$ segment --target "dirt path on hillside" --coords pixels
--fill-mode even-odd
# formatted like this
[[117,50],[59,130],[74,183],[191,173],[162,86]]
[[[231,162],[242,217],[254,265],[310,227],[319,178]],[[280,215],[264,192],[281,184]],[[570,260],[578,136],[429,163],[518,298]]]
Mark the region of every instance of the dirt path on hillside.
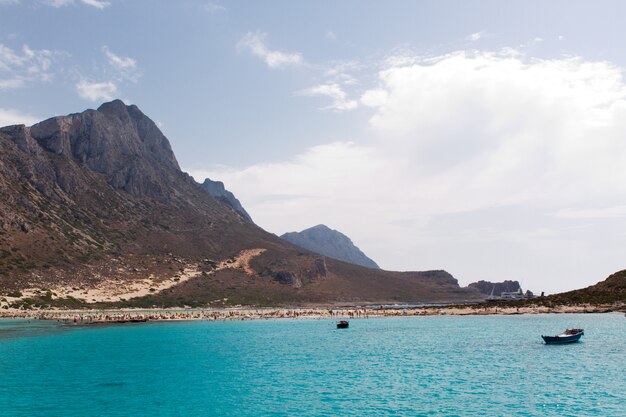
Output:
[[[72,297],[87,303],[124,301],[134,298],[157,294],[165,290],[202,275],[199,265],[195,264],[187,264],[182,271],[164,279],[156,279],[153,274],[144,279],[122,282],[115,280],[109,280],[101,283],[92,288],[86,288],[82,285],[50,287],[53,298],[63,298]],[[259,248],[243,250],[236,256],[217,263],[214,272],[226,269],[242,269],[247,275],[254,275],[255,271],[250,266],[250,261],[255,257],[263,253],[266,249]],[[39,289],[31,288],[21,291],[22,297],[3,297],[7,300],[1,304],[9,304],[22,299],[44,296],[45,292]]]
[[250,261],[255,257],[261,254],[266,251],[266,249],[258,248],[256,249],[250,249],[241,251],[237,257],[224,261],[220,262],[216,268],[215,271],[226,269],[241,269],[249,275],[254,275],[255,271],[250,267]]

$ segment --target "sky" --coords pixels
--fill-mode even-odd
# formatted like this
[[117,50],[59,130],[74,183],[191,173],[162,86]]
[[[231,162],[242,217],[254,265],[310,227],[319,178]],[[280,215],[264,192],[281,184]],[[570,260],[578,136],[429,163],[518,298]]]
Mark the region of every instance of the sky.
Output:
[[625,1],[368,1],[84,0],[0,0],[0,125],[35,122],[57,115],[79,112],[116,98],[137,106],[158,124],[170,141],[182,169],[201,181],[206,177],[222,181],[237,196],[259,226],[278,235],[323,223],[346,234],[385,270],[446,269],[464,285],[479,280],[519,280],[524,290],[551,293],[589,286],[626,267],[626,50]]

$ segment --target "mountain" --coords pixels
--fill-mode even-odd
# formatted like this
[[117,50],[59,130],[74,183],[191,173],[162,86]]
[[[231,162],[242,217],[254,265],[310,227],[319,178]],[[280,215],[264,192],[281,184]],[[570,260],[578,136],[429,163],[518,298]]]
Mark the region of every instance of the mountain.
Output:
[[215,198],[180,168],[168,141],[155,124],[135,106],[116,100],[93,110],[51,118],[29,127],[21,125],[0,128],[0,307],[65,306],[81,307],[168,306],[198,306],[231,304],[274,305],[318,303],[407,302],[426,302],[470,300],[480,298],[476,290],[460,288],[456,279],[444,271],[392,272],[370,269],[329,258],[295,246],[253,224],[226,195]]
[[494,295],[499,296],[503,292],[516,292],[521,288],[519,282],[517,281],[506,280],[502,282],[491,282],[482,280],[477,282],[471,283],[467,286],[470,288],[474,288],[481,292],[481,293],[485,295],[489,295],[493,292]]
[[364,254],[359,248],[354,245],[350,238],[336,230],[331,229],[322,224],[306,229],[300,232],[292,232],[283,234],[281,238],[288,241],[293,244],[319,254],[327,256],[357,265],[360,265],[369,268],[379,269],[378,265]]
[[233,194],[233,193],[225,189],[223,182],[219,181],[213,181],[207,178],[206,178],[201,185],[202,188],[210,194],[214,198],[220,199],[228,204],[239,214],[245,219],[250,222],[253,222],[250,216],[243,207],[240,202]]

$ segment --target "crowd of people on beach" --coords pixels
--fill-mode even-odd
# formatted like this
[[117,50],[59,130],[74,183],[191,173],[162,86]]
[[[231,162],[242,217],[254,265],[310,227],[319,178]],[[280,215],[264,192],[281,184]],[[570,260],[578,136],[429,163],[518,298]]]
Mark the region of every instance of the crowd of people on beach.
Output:
[[52,310],[41,311],[25,310],[18,310],[5,313],[3,317],[20,318],[29,318],[47,320],[56,320],[63,323],[87,324],[94,323],[145,321],[205,320],[246,320],[259,319],[342,318],[361,318],[434,314],[423,310],[389,309],[379,309],[357,308],[355,309],[215,309],[171,310],[155,310],[93,311],[74,311]]
[[0,311],[0,317],[9,318],[21,318],[51,320],[56,320],[62,323],[73,324],[121,323],[146,321],[207,320],[213,321],[265,319],[322,319],[326,318],[351,319],[378,317],[456,315],[525,314],[580,312],[600,312],[599,307],[587,307],[583,306],[551,308],[534,306],[521,308],[517,307],[477,306],[450,306],[444,307],[396,308],[367,307],[343,308],[257,308],[251,307],[200,309],[162,309],[134,310],[20,310],[16,309]]

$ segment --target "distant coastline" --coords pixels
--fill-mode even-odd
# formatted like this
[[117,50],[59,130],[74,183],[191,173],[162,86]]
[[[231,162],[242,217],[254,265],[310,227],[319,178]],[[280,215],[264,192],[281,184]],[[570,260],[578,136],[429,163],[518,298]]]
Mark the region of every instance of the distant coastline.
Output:
[[14,318],[56,320],[70,324],[100,324],[137,321],[230,320],[288,319],[317,319],[386,317],[415,316],[464,316],[542,314],[602,313],[619,312],[626,312],[626,303],[616,303],[612,304],[540,306],[476,305],[424,306],[420,307],[407,306],[381,307],[336,306],[284,307],[262,308],[258,307],[200,308],[187,309],[181,308],[157,309],[121,309],[71,310],[51,309],[31,310],[11,309],[0,311],[0,318]]

